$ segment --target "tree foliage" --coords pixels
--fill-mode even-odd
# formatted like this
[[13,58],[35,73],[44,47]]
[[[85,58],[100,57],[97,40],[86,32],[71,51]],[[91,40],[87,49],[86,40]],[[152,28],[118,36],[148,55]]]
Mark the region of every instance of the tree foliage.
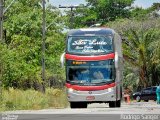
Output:
[[[11,87],[28,88],[32,87],[37,88],[40,84],[42,80],[41,77],[41,60],[42,56],[41,52],[42,40],[42,11],[41,0],[17,0],[13,5],[5,14],[6,18],[4,22],[4,28],[6,31],[5,43],[0,45],[1,49],[0,55],[1,67],[0,79],[3,80],[3,85],[6,87]],[[60,79],[64,79],[62,73],[62,71],[58,69],[59,65],[58,60],[60,55],[64,49],[64,36],[62,32],[62,25],[59,24],[62,23],[62,19],[61,14],[58,9],[48,4],[46,10],[46,22],[47,26],[46,31],[46,52],[45,56],[46,62],[46,75],[47,81],[51,77],[58,75]],[[12,1],[13,0],[6,0],[6,6]]]
[[[154,3],[151,8],[145,9],[136,7],[131,9],[131,5],[135,0],[87,0],[87,6],[82,6],[78,8],[73,10],[73,14],[68,10],[66,15],[62,16],[59,10],[55,7],[47,3],[46,14],[46,38],[45,42],[46,48],[45,56],[46,68],[46,85],[51,86],[57,82],[61,83],[62,80],[64,80],[64,70],[60,69],[59,60],[61,53],[65,50],[65,45],[64,38],[65,34],[62,32],[65,27],[69,28],[70,22],[66,20],[70,18],[71,13],[74,18],[73,24],[75,28],[83,27],[89,26],[98,22],[99,22],[114,29],[119,32],[123,39],[123,51],[125,60],[124,79],[124,87],[131,86],[135,89],[139,86],[143,87],[160,84],[160,46],[159,48],[160,40],[160,19],[157,11],[159,7],[159,3]],[[3,82],[3,87],[8,87],[29,88],[33,87],[37,89],[42,81],[41,77],[42,47],[42,9],[41,0],[17,0],[9,9],[5,14],[4,28],[5,32],[4,41],[6,42],[0,44],[0,78]],[[9,5],[12,0],[6,0],[6,6]],[[64,26],[64,21],[66,23]]]
[[[128,86],[130,83],[133,85],[137,84],[137,86],[144,87],[150,86],[153,85],[158,85],[160,82],[160,71],[159,67],[160,61],[160,56],[159,51],[160,53],[159,44],[158,46],[160,39],[160,29],[159,31],[160,25],[160,18],[150,18],[145,20],[143,19],[139,20],[135,19],[130,19],[132,20],[126,19],[118,20],[114,22],[108,23],[107,26],[109,26],[113,28],[121,34],[123,41],[123,51],[125,62],[127,62],[125,66],[125,72],[124,77],[126,82],[128,82]],[[134,75],[134,77],[133,81],[135,83],[129,82],[128,77],[129,75],[132,79]],[[139,78],[136,77],[139,76]]]
[[124,18],[128,18],[130,17],[130,13],[131,5],[132,4],[134,0],[86,0],[87,4],[86,6],[81,6],[75,10],[74,11],[74,23],[75,23],[74,27],[79,27],[90,26],[96,23],[101,23],[101,24],[105,23],[109,21],[114,21],[115,19]]
[[91,6],[91,10],[95,11],[97,15],[97,20],[101,20],[102,18],[103,22],[109,21],[112,21],[116,19],[116,18],[120,18],[129,17],[129,7],[131,6],[131,2],[132,4],[134,0],[87,0],[89,6]]

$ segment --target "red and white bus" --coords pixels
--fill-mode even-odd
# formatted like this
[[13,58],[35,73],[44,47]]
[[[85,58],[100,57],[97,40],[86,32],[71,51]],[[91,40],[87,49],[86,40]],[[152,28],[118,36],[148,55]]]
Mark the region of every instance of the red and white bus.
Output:
[[121,107],[122,87],[122,71],[123,63],[121,43],[122,43],[121,38],[113,29],[107,28],[87,28],[85,29],[74,29],[68,32],[66,42],[66,49],[65,53],[61,57],[61,61],[63,64],[63,57],[65,57],[66,73],[66,84],[68,100],[71,108],[87,108],[87,105],[91,103],[109,103],[109,107]]

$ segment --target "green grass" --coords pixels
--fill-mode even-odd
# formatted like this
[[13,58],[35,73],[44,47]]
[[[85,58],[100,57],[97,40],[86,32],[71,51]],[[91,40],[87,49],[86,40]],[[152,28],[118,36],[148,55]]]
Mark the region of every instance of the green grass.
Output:
[[65,90],[49,88],[46,89],[46,93],[44,94],[38,91],[32,90],[21,90],[17,89],[9,88],[9,90],[3,90],[2,92],[2,96],[0,102],[0,111],[17,110],[34,110],[50,108],[64,108],[68,106],[67,98],[66,97]]

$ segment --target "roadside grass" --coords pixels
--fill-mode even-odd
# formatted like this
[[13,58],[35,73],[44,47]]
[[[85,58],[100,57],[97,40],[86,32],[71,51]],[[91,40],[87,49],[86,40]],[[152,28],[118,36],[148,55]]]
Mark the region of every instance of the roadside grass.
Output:
[[0,111],[24,110],[35,110],[51,108],[64,108],[68,106],[67,98],[66,97],[65,91],[64,89],[60,89],[48,88],[46,89],[46,93],[44,94],[38,91],[32,90],[33,89],[26,90],[22,90],[10,88],[7,90],[5,90],[3,89],[1,98],[0,103]]

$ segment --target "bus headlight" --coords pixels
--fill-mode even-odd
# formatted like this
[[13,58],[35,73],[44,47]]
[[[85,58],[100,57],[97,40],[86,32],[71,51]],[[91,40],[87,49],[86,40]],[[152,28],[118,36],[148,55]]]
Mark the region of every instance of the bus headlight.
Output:
[[108,88],[108,92],[112,92],[114,90],[113,87],[112,88]]
[[69,87],[68,92],[73,92],[75,90],[71,88],[70,89]]

